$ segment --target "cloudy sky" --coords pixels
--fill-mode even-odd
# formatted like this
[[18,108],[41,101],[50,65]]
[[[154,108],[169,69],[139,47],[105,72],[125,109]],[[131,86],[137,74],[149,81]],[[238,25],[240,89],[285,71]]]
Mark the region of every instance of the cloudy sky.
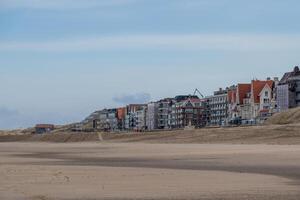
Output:
[[164,97],[172,97],[179,94],[190,94],[196,87],[206,95],[211,94],[213,90],[241,82],[248,82],[254,78],[263,79],[267,77],[281,76],[285,71],[290,71],[292,67],[299,64],[300,46],[300,0],[134,0],[0,0],[0,129],[16,128],[31,126],[37,123],[52,123],[61,124],[80,120],[94,110],[123,105],[130,102],[135,103],[158,99]]

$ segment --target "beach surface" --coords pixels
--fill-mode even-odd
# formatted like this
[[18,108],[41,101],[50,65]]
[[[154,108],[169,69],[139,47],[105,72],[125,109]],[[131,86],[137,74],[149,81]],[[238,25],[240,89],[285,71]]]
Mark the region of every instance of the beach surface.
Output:
[[7,142],[0,144],[0,199],[17,200],[27,199],[56,200],[67,200],[76,199],[81,200],[104,199],[167,199],[232,200],[260,199],[265,200],[298,200],[300,196],[300,145],[233,144],[164,144],[128,143],[94,142],[66,143],[28,142]]

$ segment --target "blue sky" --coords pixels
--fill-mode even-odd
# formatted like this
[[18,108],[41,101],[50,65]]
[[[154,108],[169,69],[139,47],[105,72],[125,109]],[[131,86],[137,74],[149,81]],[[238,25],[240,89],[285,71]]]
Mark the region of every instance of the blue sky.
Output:
[[300,46],[300,11],[300,2],[295,0],[182,0],[12,0],[0,0],[0,129],[29,127],[37,123],[53,123],[60,124],[79,121],[94,110],[122,105],[132,101],[139,102],[184,94],[192,93],[194,88],[198,88],[207,96],[214,90],[241,82],[248,82],[254,78],[263,79],[267,77],[282,76],[284,72],[291,70],[293,66],[299,64]]

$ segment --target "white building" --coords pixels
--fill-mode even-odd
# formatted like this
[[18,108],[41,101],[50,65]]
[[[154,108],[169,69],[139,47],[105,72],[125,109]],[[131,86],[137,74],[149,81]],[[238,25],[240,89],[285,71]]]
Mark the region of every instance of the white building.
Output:
[[220,88],[219,91],[215,91],[213,96],[210,96],[206,98],[209,106],[209,124],[212,125],[221,125],[226,123],[228,116],[228,97],[227,90],[222,90],[224,89]]
[[155,102],[150,102],[152,103],[148,103],[147,106],[146,123],[147,129],[150,130],[154,130],[158,128],[157,122],[158,118],[158,104]]

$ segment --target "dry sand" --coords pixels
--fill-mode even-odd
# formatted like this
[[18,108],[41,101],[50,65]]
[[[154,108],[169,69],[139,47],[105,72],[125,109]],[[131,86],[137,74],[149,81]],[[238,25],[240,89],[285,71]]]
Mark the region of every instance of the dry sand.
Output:
[[[104,141],[118,143],[130,142],[157,143],[176,143],[180,144],[185,143],[189,144],[194,143],[202,144],[209,143],[247,144],[282,144],[286,145],[295,144],[300,144],[300,124],[275,125],[258,126],[248,127],[218,128],[205,128],[193,130],[179,130],[154,132],[136,133],[102,133],[102,138]],[[75,133],[66,131],[60,132],[59,131],[54,133],[40,135],[32,134],[22,134],[0,133],[0,142],[14,142],[18,141],[27,142],[31,142],[36,141],[65,143],[68,142],[94,142],[99,141],[99,137],[98,133],[87,133],[81,132]]]
[[277,113],[270,118],[266,121],[266,124],[290,124],[299,123],[300,121],[300,107],[295,108],[291,109],[290,109],[286,111],[278,113]]
[[259,144],[251,145],[207,144],[160,144],[91,142],[87,143],[51,143],[27,142],[25,143],[0,143],[0,199],[17,200],[35,199],[50,200],[54,199],[63,200],[77,199],[81,200],[104,199],[179,199],[244,200],[248,199],[271,200],[300,200],[300,146],[294,145],[263,145]]

